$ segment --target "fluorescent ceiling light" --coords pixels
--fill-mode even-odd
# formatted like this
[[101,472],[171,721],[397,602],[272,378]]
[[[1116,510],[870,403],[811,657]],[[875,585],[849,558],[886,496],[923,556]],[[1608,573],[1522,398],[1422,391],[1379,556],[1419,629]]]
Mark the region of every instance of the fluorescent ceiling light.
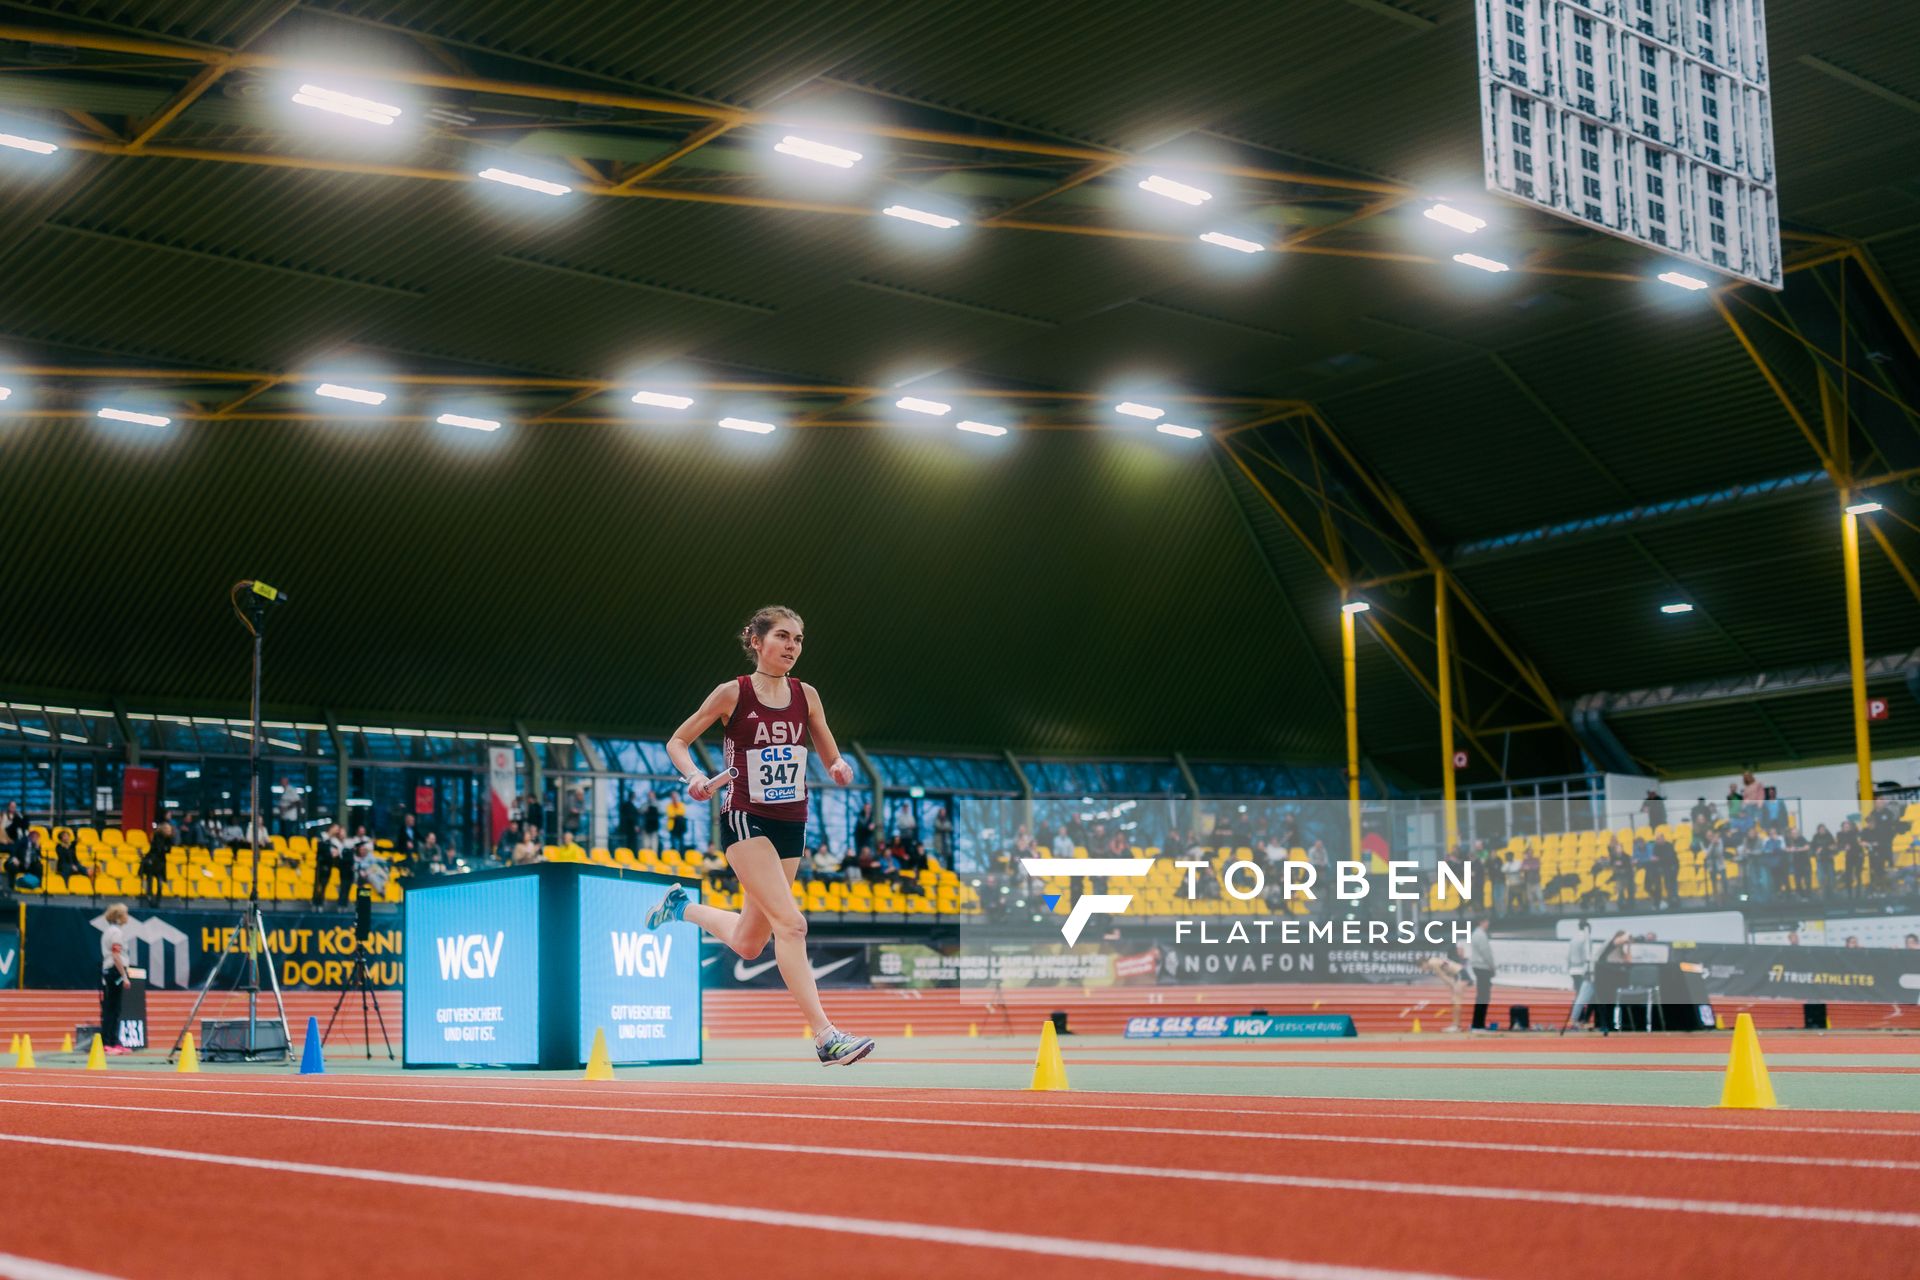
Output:
[[950,229],[961,225],[957,219],[895,203],[884,208],[881,212],[885,215],[941,229]]
[[1848,515],[1862,515],[1882,511],[1884,506],[1880,503],[1871,501],[1850,505],[1845,508]]
[[943,416],[951,411],[951,405],[944,403],[909,396],[898,399],[895,403],[897,408],[931,416]]
[[1510,268],[1507,264],[1478,255],[1469,253],[1453,254],[1453,261],[1493,273],[1507,272]]
[[1115,412],[1128,416],[1136,417],[1152,421],[1165,416],[1165,410],[1153,406],[1127,401],[1114,406]]
[[1200,430],[1179,424],[1167,423],[1157,424],[1157,431],[1169,435],[1187,439],[1198,438],[1204,433]]
[[9,133],[0,132],[0,146],[21,150],[43,155],[54,153],[60,149],[56,144]]
[[998,425],[971,420],[962,420],[956,424],[956,428],[963,431],[990,436],[1004,436],[1007,432],[1007,428]]
[[767,435],[776,429],[775,424],[736,417],[729,417],[719,420],[718,425],[723,428]]
[[1231,249],[1242,253],[1251,254],[1266,251],[1264,245],[1220,232],[1207,232],[1198,238],[1204,242]]
[[1152,175],[1137,184],[1142,189],[1193,206],[1199,206],[1212,198],[1213,193],[1157,175]]
[[435,422],[440,424],[484,431],[494,431],[500,427],[501,423],[497,421],[450,413],[439,415]]
[[11,388],[0,386],[0,401],[4,401],[10,397],[12,393]]
[[794,135],[786,135],[774,148],[777,152],[845,169],[850,168],[863,158],[862,153],[814,141]]
[[479,172],[480,178],[552,196],[564,196],[574,189],[568,186],[540,179],[495,167],[491,167]]
[[1695,609],[1691,603],[1679,602],[1660,606],[1660,611],[1664,614],[1675,615],[1689,613]]
[[1484,228],[1487,224],[1485,220],[1453,208],[1443,203],[1438,203],[1423,211],[1423,216],[1444,225],[1469,234]]
[[632,403],[679,410],[689,408],[695,401],[690,397],[642,390],[634,393],[631,399]]
[[1702,290],[1709,287],[1708,281],[1677,271],[1669,271],[1661,274],[1656,278],[1660,281],[1690,291]]
[[96,415],[102,419],[159,427],[169,426],[171,420],[167,417],[114,408],[101,408]]
[[1342,612],[1353,616],[1370,610],[1370,604],[1364,601],[1354,601],[1343,605]]
[[315,388],[315,394],[322,397],[344,400],[367,405],[381,405],[388,397],[386,393],[330,383],[324,383]]
[[297,103],[370,123],[391,125],[402,112],[401,107],[389,105],[309,84],[303,84],[292,100]]

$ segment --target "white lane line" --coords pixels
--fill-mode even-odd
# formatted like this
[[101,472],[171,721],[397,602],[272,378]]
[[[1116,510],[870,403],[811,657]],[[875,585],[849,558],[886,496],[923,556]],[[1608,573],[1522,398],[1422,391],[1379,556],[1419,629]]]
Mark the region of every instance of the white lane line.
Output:
[[[1186,1168],[732,1140],[702,1137],[684,1138],[425,1122],[14,1099],[0,1099],[0,1105],[36,1106],[103,1111],[270,1120],[297,1123],[732,1150],[874,1160],[1058,1172],[1303,1189],[1434,1196],[1442,1198],[1533,1203],[1571,1206],[1920,1229],[1920,1213],[1612,1194],[1274,1174]],[[0,1141],[31,1140],[0,1132]]]
[[0,1252],[0,1277],[5,1277],[9,1280],[115,1280],[100,1273],[80,1269],[46,1261]]
[[[633,1114],[661,1114],[678,1118],[781,1119],[1013,1131],[1039,1131],[1311,1143],[1629,1159],[1920,1172],[1920,1161],[1871,1158],[1575,1146],[1472,1140],[1131,1125],[1115,1125],[818,1112],[704,1108],[695,1110],[666,1105],[605,1105],[476,1099],[426,1098],[405,1095],[343,1094],[275,1089],[260,1091],[194,1088],[190,1094],[271,1100],[286,1098],[424,1106],[459,1106]],[[91,1089],[180,1095],[182,1091],[147,1085],[90,1085]],[[20,1088],[48,1090],[73,1087],[57,1084],[26,1084]],[[34,1105],[38,1100],[0,1098],[0,1104]]]
[[[335,1077],[326,1082],[344,1088],[425,1086],[415,1100],[428,1101],[428,1092],[460,1090],[523,1094],[639,1097],[670,1099],[680,1106],[709,1098],[861,1104],[877,1101],[941,1107],[974,1107],[1088,1110],[1266,1117],[1452,1121],[1488,1124],[1522,1124],[1741,1133],[1810,1134],[1920,1139],[1920,1127],[1902,1128],[1622,1119],[1578,1117],[1384,1111],[1353,1112],[1318,1109],[1072,1102],[1057,1098],[1033,1099],[1024,1092],[1008,1091],[1002,1099],[899,1097],[903,1093],[927,1094],[927,1089],[790,1084],[778,1086],[803,1090],[794,1094],[727,1090],[694,1082],[621,1080],[589,1086],[544,1079],[515,1084],[460,1080],[436,1081],[395,1076]],[[282,1086],[311,1085],[310,1078],[217,1072],[202,1078],[233,1081],[244,1080],[270,1087],[258,1096],[273,1096]],[[1702,1107],[1679,1104],[1526,1102],[1525,1106],[1701,1111]],[[113,1087],[77,1070],[43,1069],[41,1078],[56,1078],[75,1087]],[[1796,1114],[1916,1116],[1914,1111],[1875,1109],[1796,1109]],[[1396,1102],[1451,1103],[1459,1099],[1398,1096]],[[1236,1100],[1255,1099],[1272,1095],[1203,1095]],[[306,1096],[352,1098],[362,1094],[344,1092]],[[181,1082],[171,1087],[187,1092],[201,1091],[198,1086]],[[0,1082],[20,1078],[5,1072]],[[1313,1100],[1289,1096],[1287,1102]]]
[[209,1153],[168,1148],[0,1133],[0,1141],[383,1184],[418,1189],[443,1190],[779,1228],[787,1228],[1058,1257],[1280,1280],[1461,1280],[1457,1276],[1412,1272],[959,1227],[932,1223],[848,1217],[563,1188]]

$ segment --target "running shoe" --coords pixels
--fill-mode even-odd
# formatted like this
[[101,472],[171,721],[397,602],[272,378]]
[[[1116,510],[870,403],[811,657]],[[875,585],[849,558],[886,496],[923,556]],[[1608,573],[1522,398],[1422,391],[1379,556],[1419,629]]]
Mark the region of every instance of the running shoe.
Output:
[[668,922],[682,920],[685,908],[691,899],[682,886],[674,885],[648,915],[645,926],[650,930],[658,929]]
[[860,1060],[872,1052],[876,1043],[870,1038],[852,1036],[835,1029],[826,1041],[815,1045],[821,1065],[851,1064]]

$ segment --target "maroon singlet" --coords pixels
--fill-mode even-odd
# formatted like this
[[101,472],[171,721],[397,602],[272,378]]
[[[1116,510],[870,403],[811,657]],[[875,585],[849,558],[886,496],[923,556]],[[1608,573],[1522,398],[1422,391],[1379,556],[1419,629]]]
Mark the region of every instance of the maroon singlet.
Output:
[[724,730],[724,763],[739,772],[728,791],[727,812],[743,812],[764,818],[805,823],[807,815],[808,704],[800,681],[788,676],[789,699],[784,707],[770,708],[758,699],[750,674],[738,677],[739,694],[736,707]]

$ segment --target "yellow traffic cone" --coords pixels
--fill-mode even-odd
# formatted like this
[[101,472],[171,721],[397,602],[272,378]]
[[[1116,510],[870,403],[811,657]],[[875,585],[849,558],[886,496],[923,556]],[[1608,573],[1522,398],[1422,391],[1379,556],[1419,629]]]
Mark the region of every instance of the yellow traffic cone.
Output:
[[969,1038],[978,1038],[978,1032],[977,1024],[970,1023],[969,1028],[967,1033]]
[[1322,1002],[1321,1000],[1315,1000],[1312,1005],[1312,1010],[1317,1011],[1321,1008]]
[[1726,1030],[1724,1018],[1723,1014],[1715,1013],[1715,1030]]
[[85,1069],[104,1071],[106,1067],[103,1040],[98,1032],[93,1035]]
[[73,1036],[71,1030],[64,1034],[61,1048],[61,1052],[66,1053],[73,1053]]
[[1067,1077],[1054,1023],[1050,1020],[1044,1022],[1030,1091],[1066,1091],[1069,1087]]
[[23,1033],[20,1037],[19,1045],[16,1057],[16,1066],[21,1069],[33,1069],[36,1065],[32,1048],[31,1035]]
[[914,1034],[913,1029],[911,1024],[905,1024],[902,1035],[902,1039],[909,1038],[913,1038]]
[[1764,1061],[1750,1014],[1742,1012],[1737,1017],[1734,1036],[1719,1108],[1771,1109],[1779,1107]]
[[803,1024],[803,1038],[811,1041],[815,1039],[815,1033],[811,1027]]
[[596,1028],[584,1079],[592,1081],[612,1080],[615,1078],[605,1041],[603,1028]]
[[1412,1033],[1419,1034],[1423,1032],[1422,1024],[1420,1018],[1414,1017],[1412,1024]]
[[181,1053],[176,1063],[176,1073],[199,1073],[200,1067],[194,1037],[190,1031],[185,1034],[182,1044]]
[[703,1024],[701,1031],[701,1041],[704,1043],[710,1041],[710,1030]]

